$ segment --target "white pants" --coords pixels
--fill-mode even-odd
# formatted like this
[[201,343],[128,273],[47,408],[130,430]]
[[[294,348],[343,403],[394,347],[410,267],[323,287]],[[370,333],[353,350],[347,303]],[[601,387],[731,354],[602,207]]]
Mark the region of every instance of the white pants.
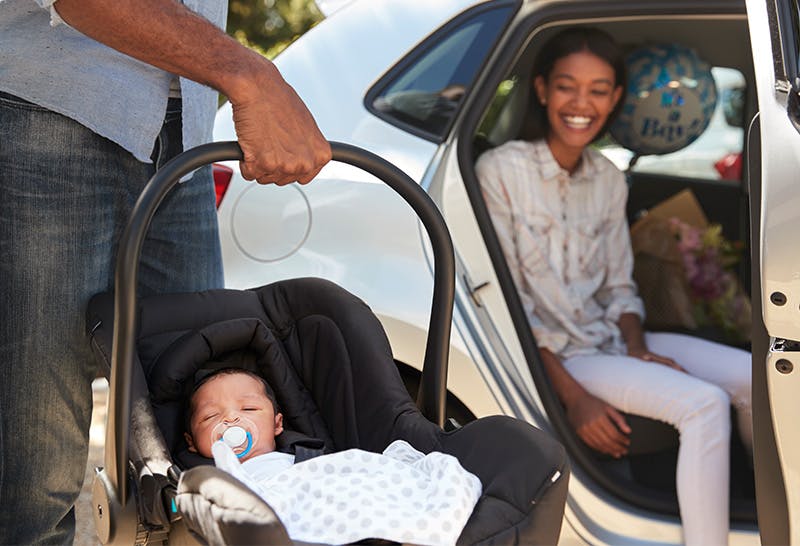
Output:
[[752,453],[751,357],[747,351],[680,334],[662,333],[646,333],[645,338],[649,350],[656,354],[672,358],[689,373],[684,373],[660,364],[644,361],[623,355],[600,354],[570,357],[564,361],[565,368],[589,392],[624,412],[663,421],[676,427],[680,434],[676,481],[685,544],[690,545],[712,546],[727,544],[729,524],[729,469],[730,405],[735,406],[740,434],[748,450]]

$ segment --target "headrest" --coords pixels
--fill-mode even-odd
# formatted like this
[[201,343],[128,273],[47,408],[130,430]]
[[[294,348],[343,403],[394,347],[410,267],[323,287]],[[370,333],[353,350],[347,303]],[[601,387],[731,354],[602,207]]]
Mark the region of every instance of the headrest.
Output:
[[[307,413],[308,401],[302,398],[303,387],[274,333],[258,318],[240,318],[215,323],[182,336],[169,345],[155,361],[147,378],[151,399],[158,422],[170,450],[184,467],[212,462],[206,458],[188,451],[183,437],[185,407],[195,382],[201,379],[208,371],[224,367],[240,367],[261,375],[274,390],[278,405],[285,414],[288,429],[291,425],[292,415]],[[296,445],[311,446],[322,449],[324,441],[293,430],[287,430],[275,438],[278,450],[293,452]]]
[[610,133],[619,144],[639,155],[664,154],[676,151],[692,143],[708,126],[717,103],[717,91],[710,65],[699,57],[694,50],[677,44],[662,44],[636,49],[626,57],[628,80],[627,94],[619,115],[610,128]]
[[[259,368],[271,369],[276,367],[287,366],[279,343],[271,332],[261,320],[254,318],[240,318],[214,323],[199,330],[187,333],[171,344],[156,360],[147,379],[153,402],[160,403],[183,400],[196,381],[209,372],[221,367],[241,367],[257,373],[263,372]],[[270,378],[265,377],[271,386]]]

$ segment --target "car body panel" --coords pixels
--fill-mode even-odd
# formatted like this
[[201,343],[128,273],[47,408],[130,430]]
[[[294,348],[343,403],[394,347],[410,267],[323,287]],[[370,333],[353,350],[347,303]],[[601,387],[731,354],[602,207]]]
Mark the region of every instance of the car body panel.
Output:
[[[800,413],[800,343],[800,317],[797,312],[800,301],[800,256],[797,251],[798,227],[800,223],[800,195],[797,190],[797,174],[800,170],[800,136],[797,125],[787,113],[792,94],[796,100],[797,89],[790,83],[797,74],[798,67],[790,62],[798,56],[796,42],[793,50],[781,51],[781,46],[792,47],[791,38],[797,38],[791,13],[779,13],[774,4],[763,0],[748,0],[747,6],[750,23],[758,93],[761,149],[770,152],[761,154],[761,202],[760,251],[761,295],[764,325],[770,337],[770,346],[764,366],[769,390],[769,401],[780,465],[785,484],[786,506],[790,544],[800,544],[800,431],[795,417]],[[786,1],[783,7],[798,9],[795,1]],[[779,28],[783,41],[772,39]]]
[[[308,276],[324,277],[337,283],[366,301],[382,322],[392,345],[396,359],[420,369],[426,344],[432,286],[431,270],[427,266],[420,224],[405,203],[390,188],[352,167],[333,164],[326,167],[311,186],[279,188],[274,186],[260,187],[244,180],[237,172],[220,207],[220,235],[227,286],[233,288],[248,288],[281,279]],[[501,412],[494,396],[476,369],[456,325],[451,341],[449,390],[459,399],[476,401],[468,406],[473,413],[492,414]],[[241,225],[250,226],[249,239],[243,238]],[[340,222],[342,215],[359,220],[351,223]],[[390,255],[384,252],[387,242],[391,242],[393,251]],[[303,244],[284,246],[285,239]],[[307,225],[305,203],[309,204]],[[292,221],[292,216],[301,216],[302,220]]]
[[[453,122],[454,130],[438,143],[407,131],[376,116],[364,103],[366,94],[409,53],[451,19],[482,2],[461,0],[413,1],[352,0],[289,47],[276,61],[284,76],[308,105],[326,137],[364,147],[401,167],[434,198],[448,223],[457,252],[457,282],[448,389],[478,417],[503,412],[555,433],[501,285],[465,184],[459,127],[475,111],[482,111],[488,102],[477,92],[467,94]],[[319,276],[333,280],[366,301],[381,320],[398,361],[420,369],[428,322],[432,280],[428,242],[417,219],[392,191],[354,168],[331,164],[309,186],[264,190],[292,192],[290,197],[255,197],[257,188],[242,180],[237,169],[220,210],[220,231],[228,286],[244,288],[288,277]],[[561,543],[602,544],[681,543],[681,527],[678,517],[645,511],[619,499],[599,485],[578,464],[573,466]],[[560,22],[557,15],[563,11],[572,22],[585,22],[589,15],[613,29],[641,18],[642,36],[651,31],[647,14],[667,13],[673,2],[600,2],[526,1],[475,82],[476,89],[520,60],[502,50],[518,48],[540,29]],[[731,29],[741,29],[745,15],[738,2],[719,0],[694,8],[712,14],[718,8]],[[703,205],[712,207],[720,189],[727,192],[725,211],[741,205],[742,184],[711,187]],[[229,104],[218,113],[214,136],[217,141],[235,139]],[[751,524],[734,524],[729,544],[758,544],[760,535]],[[658,176],[642,175],[639,181],[652,183],[641,193],[644,208],[648,199],[660,200],[660,192],[671,192]],[[796,474],[799,456],[789,452],[784,458],[788,483],[800,490]],[[639,9],[639,15],[614,18],[620,6]],[[737,43],[736,51],[716,51],[717,56],[741,56],[748,46]],[[749,52],[740,69],[748,81],[753,81]],[[746,221],[735,217],[729,221],[740,234],[747,232]],[[782,227],[780,222],[764,225],[767,235]],[[748,111],[755,110],[756,97],[749,97]],[[754,50],[764,36],[751,36]],[[695,17],[687,28],[702,28]],[[689,181],[702,194],[701,182]],[[783,381],[789,393],[796,385]],[[777,416],[779,431],[787,425]],[[767,236],[765,247],[776,248]],[[684,39],[692,32],[681,28]],[[800,444],[791,438],[789,448]]]

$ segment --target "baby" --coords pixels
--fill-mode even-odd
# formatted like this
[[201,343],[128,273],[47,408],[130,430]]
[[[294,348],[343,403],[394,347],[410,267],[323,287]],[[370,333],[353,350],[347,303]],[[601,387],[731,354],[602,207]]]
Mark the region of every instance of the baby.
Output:
[[276,397],[269,384],[260,376],[242,368],[222,368],[211,373],[197,382],[189,398],[187,410],[187,430],[184,434],[189,450],[208,458],[214,458],[212,447],[215,442],[221,441],[233,451],[240,463],[252,460],[247,469],[260,480],[264,480],[292,465],[294,461],[293,455],[276,451],[276,437],[283,432],[283,415],[277,411]]
[[481,493],[481,484],[478,478],[466,471],[453,456],[435,452],[425,455],[402,440],[395,441],[381,454],[355,449],[324,455],[295,464],[293,455],[275,451],[275,437],[283,432],[283,415],[277,411],[274,393],[263,377],[242,369],[224,368],[210,374],[197,383],[188,401],[186,440],[190,450],[206,457],[213,457],[216,465],[247,485],[269,504],[281,520],[292,539],[309,542],[346,543],[372,538],[427,545],[451,545],[455,543]]

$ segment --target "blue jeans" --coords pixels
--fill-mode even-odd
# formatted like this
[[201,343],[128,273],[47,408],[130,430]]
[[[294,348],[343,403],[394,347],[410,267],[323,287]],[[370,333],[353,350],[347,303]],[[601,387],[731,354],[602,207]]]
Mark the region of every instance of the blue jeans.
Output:
[[[158,166],[181,149],[181,117],[172,100],[154,151],[155,165],[141,163],[117,145],[69,119],[12,96],[0,92],[0,336],[0,544],[71,544],[74,533],[74,506],[85,472],[92,405],[91,383],[99,371],[88,346],[85,330],[85,307],[92,294],[112,289],[115,246],[129,213],[141,189]],[[197,290],[222,286],[222,268],[210,167],[198,170],[192,180],[178,186],[167,198],[152,223],[140,266],[140,294]]]

